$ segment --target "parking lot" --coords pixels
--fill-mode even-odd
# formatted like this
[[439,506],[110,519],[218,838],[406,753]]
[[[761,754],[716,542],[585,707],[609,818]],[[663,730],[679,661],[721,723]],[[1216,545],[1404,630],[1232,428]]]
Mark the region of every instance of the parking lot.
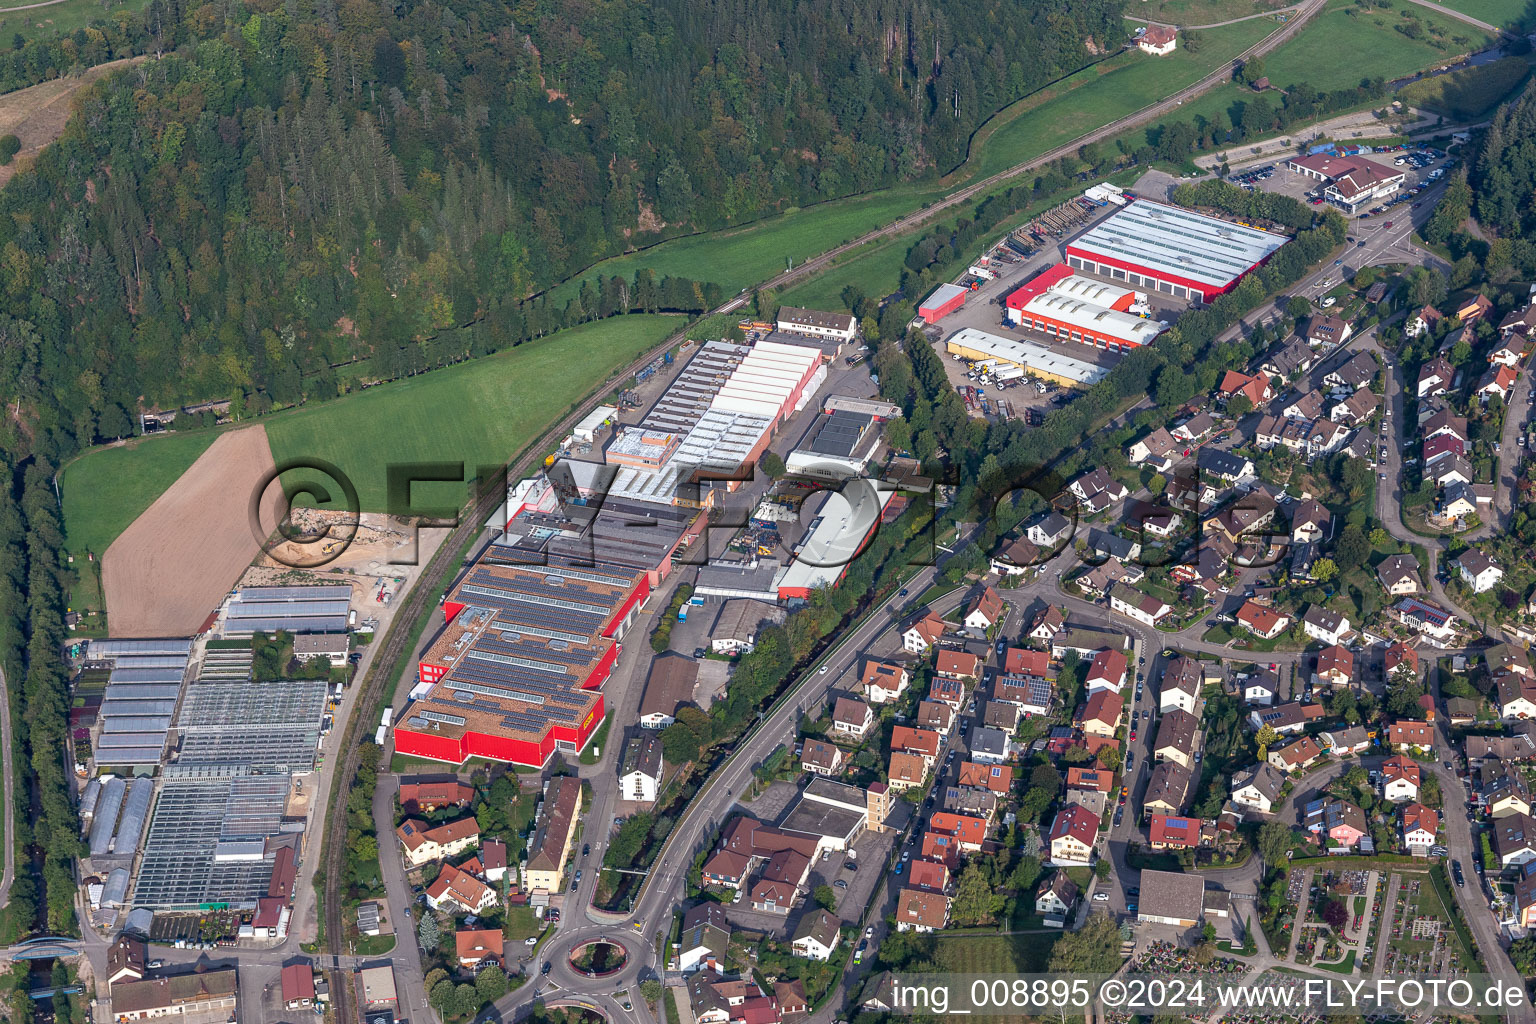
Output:
[[[1381,216],[1404,204],[1416,203],[1418,192],[1441,178],[1452,162],[1438,150],[1401,148],[1383,152],[1362,154],[1363,158],[1382,165],[1389,165],[1405,174],[1403,185],[1399,192],[1357,215],[1357,219],[1362,221]],[[1313,205],[1323,205],[1323,183],[1308,175],[1286,170],[1283,158],[1258,162],[1232,171],[1226,180],[1243,188],[1285,195]]]

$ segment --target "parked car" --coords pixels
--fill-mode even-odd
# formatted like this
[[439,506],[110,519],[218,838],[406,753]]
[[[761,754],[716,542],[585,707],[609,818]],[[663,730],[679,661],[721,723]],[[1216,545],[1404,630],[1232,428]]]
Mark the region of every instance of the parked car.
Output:
[[1092,899],[1095,902],[1106,902],[1109,898],[1109,893],[1102,891],[1098,891],[1093,894]]

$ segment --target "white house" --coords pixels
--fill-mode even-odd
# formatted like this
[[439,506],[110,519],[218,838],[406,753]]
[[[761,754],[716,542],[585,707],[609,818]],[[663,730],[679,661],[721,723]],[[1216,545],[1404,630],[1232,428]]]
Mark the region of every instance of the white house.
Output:
[[1232,802],[1247,810],[1268,814],[1280,803],[1285,777],[1276,767],[1267,763],[1261,763],[1232,775]]
[[1309,637],[1330,645],[1337,645],[1350,630],[1350,623],[1347,617],[1319,605],[1313,604],[1304,615],[1302,621],[1304,633]]
[[1175,709],[1193,714],[1204,682],[1204,670],[1196,660],[1182,655],[1174,656],[1165,666],[1159,694],[1159,713],[1165,713]]
[[1045,514],[1026,527],[1026,537],[1039,547],[1046,550],[1054,548],[1071,534],[1071,523],[1059,513],[1053,511]]
[[1471,549],[1461,554],[1457,560],[1461,577],[1472,589],[1475,593],[1483,593],[1497,585],[1504,575],[1504,571],[1497,565],[1491,557],[1476,549]]
[[663,775],[662,743],[658,732],[647,730],[644,735],[632,737],[626,744],[620,775],[621,798],[650,804],[655,802]]
[[796,930],[791,945],[795,954],[811,960],[822,962],[828,961],[838,945],[840,934],[840,920],[823,909],[818,909],[804,915]]
[[1117,584],[1110,591],[1110,606],[1112,610],[1128,616],[1150,626],[1155,626],[1172,611],[1172,607],[1165,602],[1127,586]]
[[1421,781],[1421,770],[1419,764],[1405,755],[1395,755],[1382,763],[1380,767],[1380,782],[1383,799],[1393,803],[1399,803],[1417,800],[1419,794]]
[[911,624],[903,633],[903,648],[910,653],[926,654],[946,631],[945,622],[936,614],[930,612]]
[[1165,56],[1171,54],[1177,46],[1177,29],[1171,26],[1159,25],[1148,25],[1137,39],[1137,46],[1142,52],[1155,56]]
[[1416,850],[1425,850],[1434,845],[1438,824],[1438,813],[1418,803],[1414,802],[1404,807],[1402,813],[1402,833],[1405,846],[1412,852]]

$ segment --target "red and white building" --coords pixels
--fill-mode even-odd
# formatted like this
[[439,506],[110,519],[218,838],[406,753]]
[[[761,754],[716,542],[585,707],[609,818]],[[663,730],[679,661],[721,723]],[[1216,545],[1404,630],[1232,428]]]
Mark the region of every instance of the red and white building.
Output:
[[649,593],[648,574],[555,559],[532,568],[480,561],[469,570],[442,603],[447,625],[420,658],[418,695],[396,721],[393,736],[397,752],[456,765],[473,756],[536,767],[544,765],[558,748],[572,754],[583,748],[606,712],[601,689],[621,651],[619,640]]
[[1137,200],[1111,215],[1066,245],[1066,263],[1073,269],[1124,282],[1130,286],[1194,301],[1209,301],[1235,287],[1242,277],[1268,260],[1289,238],[1283,236],[1151,201]]
[[926,323],[933,324],[963,305],[969,293],[958,285],[947,283],[941,285],[918,306],[918,314]]
[[1122,286],[1093,280],[1074,273],[1072,267],[1057,263],[1008,296],[1005,301],[1005,317],[1013,325],[1039,331],[1062,340],[1070,340],[1111,351],[1124,351],[1148,344],[1167,328],[1164,324],[1135,315],[1130,309],[1146,304],[1147,296]]

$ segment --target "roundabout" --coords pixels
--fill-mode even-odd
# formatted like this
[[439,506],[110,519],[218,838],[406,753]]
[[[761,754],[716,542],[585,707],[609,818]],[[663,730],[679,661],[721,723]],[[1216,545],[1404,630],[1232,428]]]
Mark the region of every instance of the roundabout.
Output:
[[567,963],[574,972],[588,978],[607,978],[619,974],[628,966],[630,957],[629,951],[621,941],[604,937],[587,940],[574,945],[567,954]]

